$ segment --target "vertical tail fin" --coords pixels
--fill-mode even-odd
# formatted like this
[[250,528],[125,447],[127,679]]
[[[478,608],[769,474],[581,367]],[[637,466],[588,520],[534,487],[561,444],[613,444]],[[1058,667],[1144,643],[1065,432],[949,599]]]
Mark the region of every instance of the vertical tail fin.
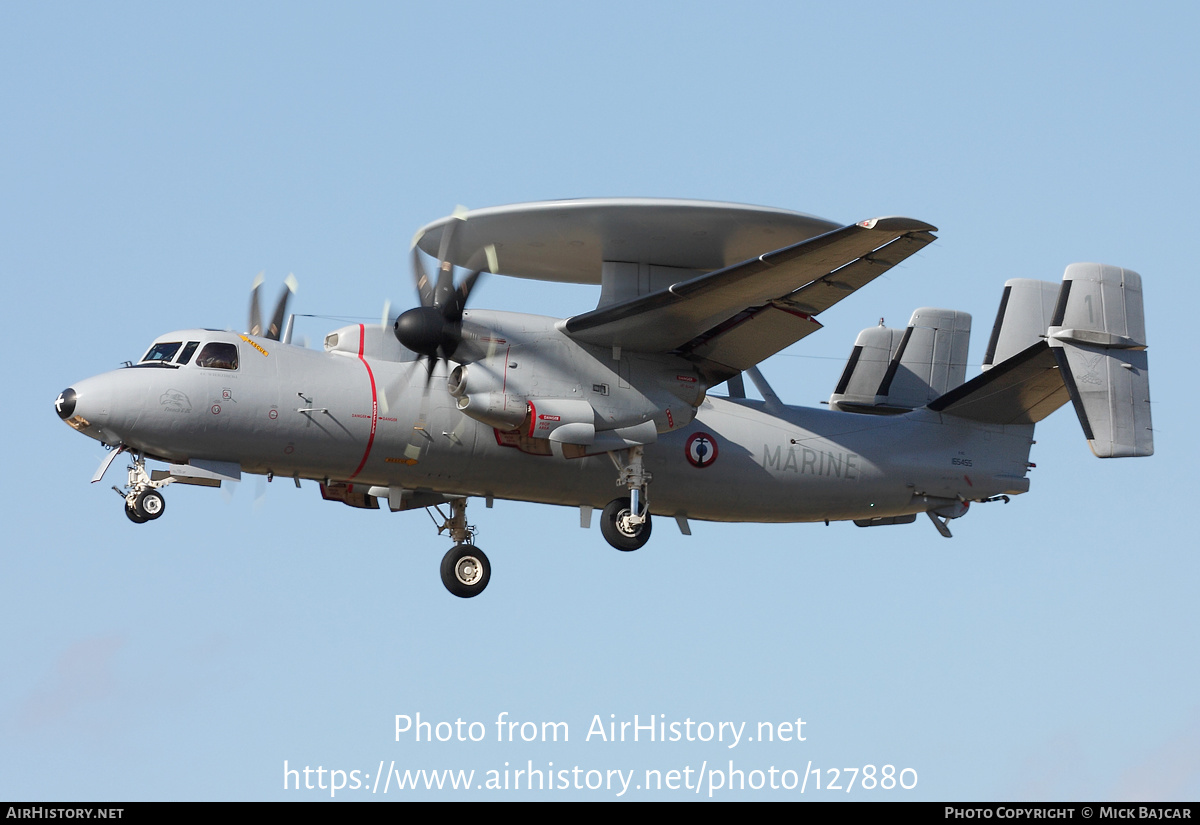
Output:
[[1099,457],[1152,456],[1153,442],[1141,277],[1134,271],[1098,264],[1073,264],[1067,268],[1055,311],[1047,332],[1047,340],[1059,366],[1078,417],[1093,452]]
[[1062,285],[1023,279],[1007,281],[982,374],[929,404],[930,410],[993,424],[1036,423],[1070,399],[1094,454],[1103,458],[1152,455],[1153,445],[1141,278],[1130,270],[1097,264],[1073,264],[1067,267]]
[[1045,338],[1047,328],[1051,323],[1061,287],[1058,283],[1028,279],[1011,279],[1006,283],[983,363],[985,371],[1005,361]]
[[830,398],[831,409],[849,412],[902,412],[907,410],[879,409],[878,389],[904,336],[903,331],[880,325],[860,331],[842,375]]
[[967,313],[944,309],[920,308],[914,312],[904,332],[880,326],[863,330],[859,335],[841,379],[830,399],[831,408],[846,411],[876,413],[905,412],[925,405],[964,381],[972,317]]

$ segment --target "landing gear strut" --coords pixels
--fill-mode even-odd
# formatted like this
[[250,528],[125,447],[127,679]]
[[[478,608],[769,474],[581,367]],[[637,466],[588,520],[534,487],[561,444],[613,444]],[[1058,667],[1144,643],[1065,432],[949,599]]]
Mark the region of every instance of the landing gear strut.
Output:
[[174,480],[170,477],[154,482],[145,469],[145,457],[134,453],[134,464],[128,468],[128,482],[124,490],[114,485],[112,489],[122,497],[125,503],[125,513],[130,520],[139,524],[159,518],[165,511],[165,499],[158,490]]
[[626,487],[630,496],[615,499],[606,506],[601,516],[601,533],[611,546],[622,551],[632,551],[641,548],[650,538],[652,525],[648,502],[647,487],[652,478],[651,474],[645,471],[643,457],[643,446],[633,446],[627,451],[628,461],[623,464],[615,451],[608,454],[619,470],[617,486]]
[[490,562],[485,554],[472,544],[475,532],[474,527],[467,524],[465,515],[467,503],[466,497],[449,501],[451,513],[447,517],[438,506],[434,508],[444,519],[438,529],[439,533],[448,532],[455,545],[442,559],[440,571],[442,582],[449,592],[461,598],[471,598],[480,594],[487,586],[490,580]]

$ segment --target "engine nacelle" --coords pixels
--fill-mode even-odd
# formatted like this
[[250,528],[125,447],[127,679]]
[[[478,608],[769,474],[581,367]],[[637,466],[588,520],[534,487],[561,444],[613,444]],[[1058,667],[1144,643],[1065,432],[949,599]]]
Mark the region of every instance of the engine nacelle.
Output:
[[411,361],[415,357],[413,353],[407,350],[388,332],[387,328],[378,324],[353,324],[335,330],[327,335],[324,340],[324,350],[329,353],[357,358],[361,356],[397,362]]
[[483,423],[500,430],[514,430],[521,426],[528,414],[528,403],[513,398],[505,393],[487,392],[461,396],[457,400],[457,408],[465,414]]
[[529,402],[530,421],[528,435],[535,438],[546,438],[564,443],[590,445],[594,442],[596,433],[595,412],[591,405],[586,401],[575,399],[534,399]]
[[[690,424],[707,390],[700,376],[687,365],[661,363],[653,359],[635,357],[613,364],[612,371],[598,371],[592,376],[548,371],[517,371],[517,362],[504,359],[498,363],[481,361],[455,367],[448,378],[447,387],[461,412],[485,424],[507,432],[527,427],[526,435],[569,444],[592,445],[599,433],[614,431],[630,432],[635,427],[642,444],[654,440],[654,433],[670,431]],[[652,435],[644,441],[649,426]]]
[[456,399],[456,406],[463,413],[487,425],[503,431],[515,430],[525,421],[528,413],[528,403],[523,397],[505,391],[504,381],[496,382],[487,370],[471,365],[472,385],[468,393],[467,379],[468,367],[461,364],[451,372],[447,382],[449,394]]

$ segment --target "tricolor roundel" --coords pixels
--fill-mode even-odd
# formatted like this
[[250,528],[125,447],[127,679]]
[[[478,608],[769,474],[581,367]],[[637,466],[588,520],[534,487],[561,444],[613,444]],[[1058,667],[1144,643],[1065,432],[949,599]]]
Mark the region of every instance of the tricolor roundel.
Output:
[[685,446],[685,453],[688,460],[692,465],[698,468],[704,468],[709,466],[716,460],[718,453],[717,443],[715,437],[705,432],[698,432],[691,435],[688,439]]

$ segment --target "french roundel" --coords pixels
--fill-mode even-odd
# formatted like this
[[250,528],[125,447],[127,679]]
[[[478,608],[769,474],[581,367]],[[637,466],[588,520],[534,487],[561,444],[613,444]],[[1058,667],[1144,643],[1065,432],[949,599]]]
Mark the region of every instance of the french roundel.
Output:
[[715,437],[707,433],[697,432],[689,437],[685,446],[685,453],[688,460],[693,466],[700,468],[708,467],[716,460],[718,453],[718,447]]

